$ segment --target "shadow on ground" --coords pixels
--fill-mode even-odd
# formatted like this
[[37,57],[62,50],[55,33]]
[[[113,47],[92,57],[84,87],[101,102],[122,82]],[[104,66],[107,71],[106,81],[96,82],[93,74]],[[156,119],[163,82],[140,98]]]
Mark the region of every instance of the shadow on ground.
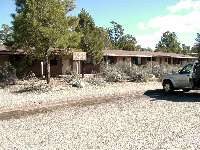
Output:
[[157,89],[159,90],[149,90],[144,93],[144,95],[149,97],[153,99],[150,101],[158,101],[162,100],[176,102],[200,102],[200,93],[197,92],[199,91],[194,91],[186,93],[185,93],[181,91],[175,91],[171,93],[164,93],[163,90]]

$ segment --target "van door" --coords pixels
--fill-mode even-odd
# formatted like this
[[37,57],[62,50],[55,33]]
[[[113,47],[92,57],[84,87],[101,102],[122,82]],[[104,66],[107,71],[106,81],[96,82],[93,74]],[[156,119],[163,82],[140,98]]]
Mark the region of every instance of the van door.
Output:
[[193,73],[192,78],[193,76],[193,83],[194,87],[195,87],[199,88],[200,86],[200,63],[198,62],[196,62],[194,66]]
[[179,78],[178,82],[179,80],[178,86],[179,84],[179,88],[192,88],[191,77],[192,79],[192,74],[193,64],[189,64],[185,66],[179,73],[177,77]]

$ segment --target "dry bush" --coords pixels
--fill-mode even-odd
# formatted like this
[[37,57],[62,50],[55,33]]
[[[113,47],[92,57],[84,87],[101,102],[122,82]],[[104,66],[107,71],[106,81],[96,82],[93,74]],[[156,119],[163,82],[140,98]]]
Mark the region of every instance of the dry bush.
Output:
[[117,65],[107,65],[109,66],[103,65],[101,68],[101,73],[103,77],[104,77],[107,82],[118,82],[126,79],[126,75],[123,71],[121,67]]
[[175,65],[163,64],[159,65],[161,64],[153,64],[151,65],[150,63],[148,64],[144,67],[146,71],[147,72],[152,74],[157,78],[161,80],[164,76],[170,73],[178,72],[178,71],[181,67],[181,65]]
[[117,82],[121,81],[126,80],[134,82],[142,82],[146,81],[146,76],[147,74],[139,67],[135,65],[130,66],[130,64],[126,63],[120,63],[118,64],[105,66],[105,64],[102,69],[101,69],[103,77],[109,82]]
[[119,63],[112,65],[107,65],[109,66],[103,65],[103,67],[101,69],[102,76],[109,82],[116,82],[124,80],[127,80],[133,82],[145,82],[150,80],[153,78],[157,78],[160,80],[167,74],[169,73],[176,72],[180,69],[180,66],[176,65],[164,65],[152,64],[154,65],[149,64],[140,66],[136,65],[130,65],[130,63]]
[[95,86],[104,86],[106,82],[104,79],[105,78],[98,77],[95,77],[91,78],[87,78],[86,81],[88,83]]

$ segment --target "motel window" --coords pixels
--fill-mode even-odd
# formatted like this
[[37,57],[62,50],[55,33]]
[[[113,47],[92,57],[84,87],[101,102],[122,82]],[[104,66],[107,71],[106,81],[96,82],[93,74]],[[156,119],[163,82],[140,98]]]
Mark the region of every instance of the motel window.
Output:
[[152,61],[156,61],[156,58],[154,57],[153,56]]
[[132,64],[136,64],[137,66],[138,62],[138,59],[136,57],[132,57],[131,60]]
[[108,60],[110,64],[115,64],[115,58],[113,57],[108,57]]
[[50,60],[50,65],[55,66],[57,66],[59,61],[58,58],[54,57],[54,58]]
[[136,58],[138,59],[138,63],[136,64],[141,65],[142,63],[142,58],[140,57]]
[[19,55],[10,55],[9,57],[9,61],[10,60],[14,62],[18,62],[24,59],[23,58],[23,57]]
[[149,57],[148,56],[147,61],[151,61],[151,57]]

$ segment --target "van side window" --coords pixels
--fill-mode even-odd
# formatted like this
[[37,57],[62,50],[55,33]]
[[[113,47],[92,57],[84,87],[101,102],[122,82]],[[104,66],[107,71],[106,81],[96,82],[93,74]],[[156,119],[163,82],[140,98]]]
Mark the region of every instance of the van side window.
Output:
[[190,64],[186,66],[178,73],[183,74],[190,74],[192,71],[193,66],[194,65]]

